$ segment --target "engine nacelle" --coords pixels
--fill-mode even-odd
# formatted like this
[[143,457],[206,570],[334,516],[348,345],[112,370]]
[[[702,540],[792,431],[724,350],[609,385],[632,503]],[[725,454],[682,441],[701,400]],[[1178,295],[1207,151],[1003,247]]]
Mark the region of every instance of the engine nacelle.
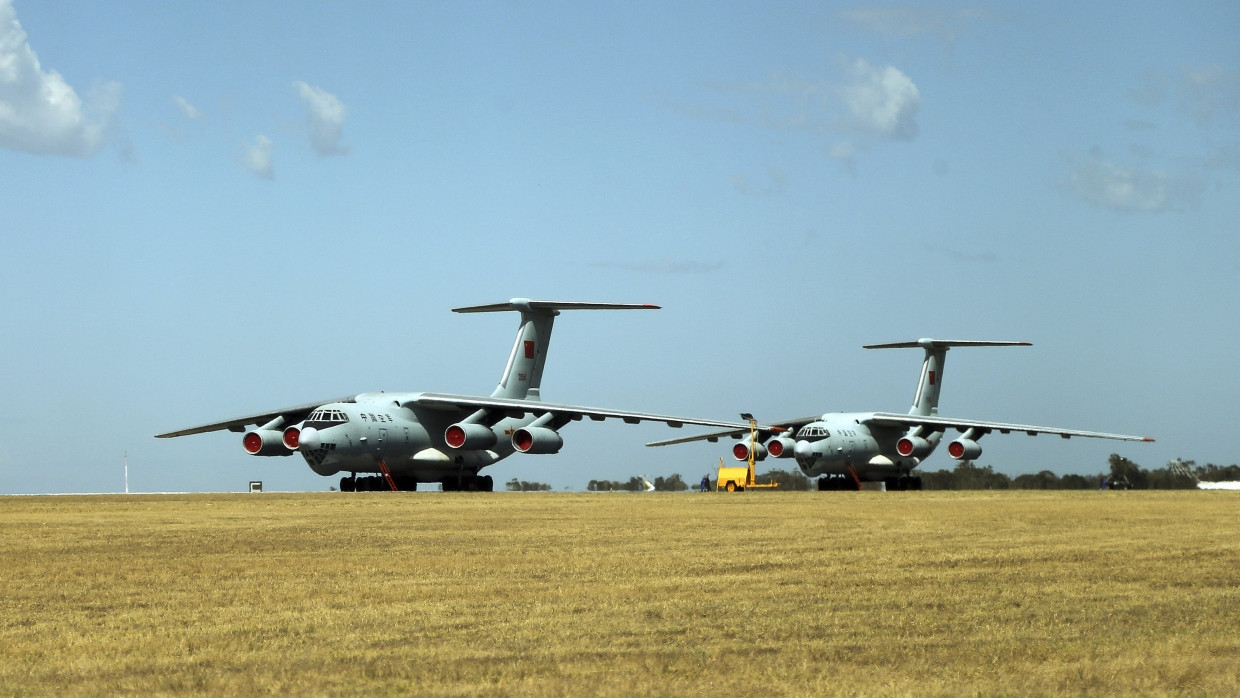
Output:
[[285,445],[283,432],[273,429],[255,429],[246,433],[243,438],[243,447],[248,454],[258,456],[288,456],[293,452]]
[[923,459],[933,451],[934,445],[925,438],[918,436],[906,436],[897,440],[896,449],[900,456],[910,458]]
[[512,443],[515,449],[521,453],[538,454],[553,454],[558,452],[563,445],[563,439],[556,431],[543,427],[525,427],[515,431],[512,437]]
[[479,450],[491,448],[497,443],[497,437],[493,429],[484,425],[472,423],[458,423],[450,426],[445,430],[444,439],[448,446],[455,449]]
[[968,439],[961,438],[955,440],[948,444],[948,453],[954,460],[974,460],[981,456],[982,450],[979,444],[975,441]]
[[[750,443],[746,440],[735,443],[732,449],[733,456],[736,460],[748,462]],[[754,449],[754,461],[760,461],[764,460],[768,452],[767,448],[760,443],[755,442],[753,445]]]
[[791,458],[795,456],[796,440],[786,437],[781,436],[770,439],[765,445],[768,452],[773,458]]

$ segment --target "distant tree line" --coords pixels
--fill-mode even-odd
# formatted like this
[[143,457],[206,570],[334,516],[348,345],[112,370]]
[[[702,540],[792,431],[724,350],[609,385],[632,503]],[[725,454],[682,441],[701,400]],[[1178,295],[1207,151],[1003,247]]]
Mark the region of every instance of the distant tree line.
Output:
[[[1240,481],[1240,465],[1217,466],[1209,463],[1199,466],[1193,461],[1173,461],[1162,468],[1147,470],[1126,458],[1113,453],[1108,460],[1109,472],[1092,475],[1067,474],[1061,476],[1049,470],[1012,477],[995,471],[989,465],[980,467],[969,461],[961,461],[951,470],[919,472],[925,490],[966,490],[999,489],[1042,490],[1098,489],[1104,486],[1117,489],[1195,489],[1198,482]],[[778,482],[781,491],[807,491],[816,483],[798,471],[769,470],[755,476],[759,484]],[[643,477],[633,476],[627,481],[591,480],[587,486],[590,492],[621,491],[639,492],[645,489]],[[678,473],[667,478],[657,477],[652,482],[656,491],[684,491],[690,488]],[[711,490],[715,484],[714,472],[705,476]],[[543,490],[551,487],[538,483],[519,483],[537,485]],[[509,489],[514,490],[515,479],[509,483]]]
[[779,483],[778,489],[788,491],[808,491],[811,487],[811,480],[798,471],[772,470],[760,474],[755,474],[755,480],[758,484]]
[[[625,491],[636,492],[645,490],[645,479],[639,476],[634,476],[625,482],[602,480],[591,480],[588,484],[587,490],[592,492]],[[688,490],[688,485],[683,480],[680,474],[674,474],[669,477],[656,477],[651,483],[656,491],[670,491],[675,492]]]
[[1098,489],[1104,487],[1118,489],[1195,489],[1198,482],[1240,481],[1240,465],[1219,466],[1212,464],[1198,465],[1193,461],[1174,461],[1161,468],[1147,470],[1127,458],[1112,453],[1108,460],[1109,471],[1090,476],[1074,474],[1060,476],[1048,470],[1011,477],[1002,473],[994,472],[991,466],[979,467],[968,461],[960,461],[952,471],[942,470],[922,473],[923,489],[952,490],[985,489]]
[[531,482],[521,481],[515,477],[506,483],[506,491],[515,492],[545,491],[549,491],[553,488],[548,484],[536,482]]

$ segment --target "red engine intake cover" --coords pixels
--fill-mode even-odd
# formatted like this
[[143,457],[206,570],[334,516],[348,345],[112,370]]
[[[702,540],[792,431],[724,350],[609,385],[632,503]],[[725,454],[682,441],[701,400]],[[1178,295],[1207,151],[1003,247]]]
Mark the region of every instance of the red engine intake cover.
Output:
[[466,435],[463,428],[454,424],[447,429],[445,433],[445,440],[448,445],[454,448],[459,448],[465,443]]
[[251,432],[246,434],[243,440],[243,445],[246,452],[252,455],[257,453],[261,450],[263,445],[261,436],[255,432]]
[[914,450],[914,446],[912,440],[906,437],[903,437],[897,443],[897,452],[902,456],[910,456]]

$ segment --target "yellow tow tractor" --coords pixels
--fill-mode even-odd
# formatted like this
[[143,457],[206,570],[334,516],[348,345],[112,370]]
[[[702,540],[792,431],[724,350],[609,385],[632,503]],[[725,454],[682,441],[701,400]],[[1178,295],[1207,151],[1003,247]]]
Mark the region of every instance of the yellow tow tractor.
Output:
[[779,482],[760,484],[755,481],[755,465],[756,421],[750,413],[742,413],[741,417],[750,423],[750,440],[746,467],[725,467],[721,457],[717,475],[715,491],[724,490],[729,492],[740,491],[751,488],[778,488]]

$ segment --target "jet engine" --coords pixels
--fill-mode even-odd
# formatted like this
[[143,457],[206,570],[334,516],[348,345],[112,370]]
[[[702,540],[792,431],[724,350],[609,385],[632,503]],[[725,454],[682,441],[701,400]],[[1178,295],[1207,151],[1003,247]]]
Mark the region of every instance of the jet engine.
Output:
[[512,443],[515,449],[521,453],[538,454],[553,454],[558,452],[563,445],[563,439],[555,430],[544,427],[529,426],[516,430],[512,437]]
[[473,423],[458,423],[450,426],[445,430],[444,439],[448,446],[455,449],[481,450],[493,447],[497,441],[497,437],[493,429],[484,425]]
[[981,456],[982,450],[979,444],[974,440],[963,438],[959,438],[949,443],[947,449],[949,455],[956,460],[974,460]]
[[243,447],[248,454],[258,456],[284,456],[289,455],[293,452],[285,445],[283,432],[275,429],[260,429],[249,430],[243,437]]
[[781,436],[773,438],[766,443],[766,448],[770,455],[775,458],[790,458],[795,456],[795,452],[796,440],[786,437]]
[[282,437],[283,444],[291,451],[298,450],[301,444],[301,423],[287,427],[283,432]]
[[[732,446],[733,457],[739,461],[748,461],[750,445],[748,441],[741,441]],[[760,461],[764,460],[768,452],[766,447],[760,443],[754,443],[754,461]]]
[[924,438],[919,436],[906,436],[899,439],[896,445],[896,449],[900,456],[915,458],[919,460],[924,459],[933,450],[934,446],[931,442]]

